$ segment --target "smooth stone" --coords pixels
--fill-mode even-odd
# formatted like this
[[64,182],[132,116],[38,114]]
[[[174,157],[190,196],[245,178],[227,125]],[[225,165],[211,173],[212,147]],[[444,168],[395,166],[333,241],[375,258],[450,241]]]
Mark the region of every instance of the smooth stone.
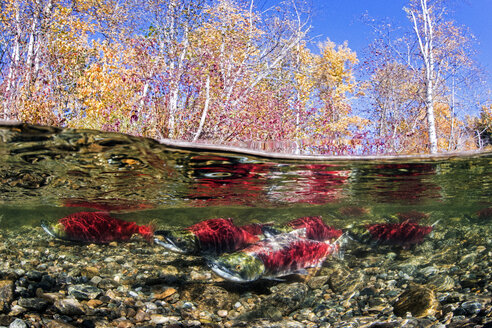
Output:
[[14,293],[14,282],[10,280],[1,280],[0,283],[0,302],[4,302],[8,303],[12,302]]
[[466,301],[461,304],[461,308],[463,308],[466,313],[470,315],[478,314],[481,310],[482,308],[482,304],[478,302],[474,301]]
[[361,272],[355,271],[350,271],[342,267],[337,267],[330,270],[334,270],[330,273],[329,270],[323,270],[328,272],[327,276],[330,276],[329,283],[330,288],[336,293],[339,294],[351,293],[356,290],[359,290],[363,284],[364,280],[364,276]]
[[95,308],[103,304],[104,303],[100,300],[94,299],[87,301],[87,305],[92,308]]
[[96,267],[88,266],[81,269],[81,275],[86,276],[91,279],[94,277],[99,275],[99,271]]
[[96,286],[103,280],[100,276],[93,276],[90,281],[90,283]]
[[82,306],[78,301],[77,299],[73,298],[64,298],[66,299],[62,299],[55,302],[54,305],[58,312],[62,314],[70,316],[73,315],[79,315],[84,314],[84,311]]
[[89,285],[73,285],[68,288],[68,293],[69,295],[74,297],[78,300],[89,300],[97,298],[102,292],[102,290],[96,287]]
[[218,310],[217,313],[218,316],[221,317],[227,317],[228,313],[228,311],[226,310]]
[[12,306],[9,313],[9,316],[17,316],[21,314],[26,312],[27,310],[27,309],[17,304],[13,306]]
[[437,291],[441,292],[450,291],[455,287],[455,283],[453,279],[447,275],[443,274],[441,275],[437,275],[433,277],[428,281],[427,285],[428,285]]
[[26,328],[28,327],[26,323],[22,320],[18,318],[16,318],[11,324],[10,322],[9,328]]
[[420,271],[420,272],[423,276],[428,277],[437,274],[439,271],[436,267],[432,266],[427,266],[429,267],[422,268]]
[[174,324],[179,322],[180,318],[176,316],[166,316],[158,314],[151,314],[151,318],[150,322],[154,324],[168,324],[166,323]]
[[308,286],[312,289],[319,289],[323,287],[328,281],[331,278],[328,276],[314,276],[316,277],[312,277],[308,280],[307,281]]
[[439,302],[437,299],[433,290],[423,286],[415,285],[410,287],[399,296],[397,302],[393,305],[395,315],[402,317],[406,317],[407,313],[411,313],[413,316],[418,318],[435,315],[439,306]]
[[33,310],[39,312],[44,310],[49,304],[50,303],[46,300],[41,298],[20,298],[18,301],[18,305],[29,310]]
[[98,284],[97,287],[107,290],[108,289],[116,288],[118,284],[113,279],[105,278],[106,279],[102,279]]
[[10,280],[4,280],[0,281],[0,313],[6,311],[8,311],[8,308],[13,299],[14,291],[14,282]]
[[171,287],[163,291],[164,292],[154,294],[154,299],[162,300],[165,299],[174,294],[178,291],[177,290]]

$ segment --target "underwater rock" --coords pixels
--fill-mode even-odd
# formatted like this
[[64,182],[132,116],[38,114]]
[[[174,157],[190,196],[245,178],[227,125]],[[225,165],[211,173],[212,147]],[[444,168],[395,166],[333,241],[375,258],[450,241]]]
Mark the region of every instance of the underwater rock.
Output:
[[308,286],[312,289],[319,289],[321,288],[329,281],[330,277],[328,276],[314,276],[316,277],[312,277],[309,279],[307,281]]
[[26,328],[28,327],[26,323],[22,320],[18,318],[16,318],[11,324],[10,322],[9,328]]
[[427,285],[435,290],[440,292],[451,291],[455,287],[455,283],[453,279],[447,275],[441,274],[440,275],[436,275],[429,280],[427,284]]
[[54,305],[58,312],[65,315],[71,316],[84,314],[84,310],[82,306],[76,299],[72,298],[67,298],[56,301]]
[[3,280],[1,281],[0,282],[0,312],[6,311],[9,304],[12,302],[14,293],[14,282],[10,280]]
[[29,310],[40,311],[42,311],[48,307],[49,303],[47,300],[39,298],[21,298],[17,301],[18,305]]
[[459,308],[456,310],[462,310],[465,312],[462,314],[471,315],[478,314],[481,310],[483,306],[482,305],[480,302],[474,301],[465,301],[467,302],[463,302]]
[[102,290],[93,286],[87,285],[73,285],[68,288],[68,294],[74,297],[78,300],[89,300],[94,299],[102,293]]
[[414,285],[410,287],[399,296],[397,301],[394,305],[394,312],[397,316],[404,317],[409,313],[413,316],[419,318],[434,315],[436,314],[439,307],[439,303],[433,290],[424,286]]
[[357,289],[360,289],[364,280],[364,274],[358,271],[351,271],[341,266],[330,268],[323,268],[321,274],[330,276],[330,278],[328,282],[330,287],[335,293],[340,294],[350,293]]
[[197,303],[200,304],[200,308],[215,311],[218,309],[222,309],[231,308],[234,303],[238,300],[238,296],[234,293],[230,293],[222,287],[212,285],[196,284],[192,284],[181,292],[181,300],[192,300]]
[[258,306],[253,309],[253,311],[247,314],[247,318],[264,318],[274,320],[281,320],[283,316],[286,316],[299,308],[306,298],[308,294],[308,286],[303,283],[293,283],[291,284],[283,284],[275,286],[270,289],[272,293],[263,300]]

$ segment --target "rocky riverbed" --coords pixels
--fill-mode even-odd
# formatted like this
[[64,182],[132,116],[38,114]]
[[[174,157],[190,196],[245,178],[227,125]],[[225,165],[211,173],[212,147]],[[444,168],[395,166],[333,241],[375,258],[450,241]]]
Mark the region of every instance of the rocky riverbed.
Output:
[[17,230],[0,230],[0,327],[225,327],[449,327],[492,327],[492,288],[491,281],[492,259],[492,237],[490,225],[477,224],[457,225],[439,225],[424,243],[408,250],[390,246],[379,246],[350,243],[343,259],[328,259],[320,270],[311,270],[309,276],[290,276],[284,281],[262,281],[252,284],[239,284],[227,282],[213,275],[201,258],[170,253],[137,237],[126,243],[112,243],[107,245],[75,244],[52,239],[39,228],[23,227]]

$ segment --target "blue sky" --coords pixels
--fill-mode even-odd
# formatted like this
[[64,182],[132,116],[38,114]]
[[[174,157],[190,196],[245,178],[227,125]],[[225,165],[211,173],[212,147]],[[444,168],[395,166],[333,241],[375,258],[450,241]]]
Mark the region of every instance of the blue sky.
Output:
[[[372,36],[370,28],[359,19],[366,11],[373,18],[380,19],[388,17],[394,23],[410,27],[410,24],[402,8],[409,3],[405,0],[333,0],[317,1],[313,0],[314,13],[312,23],[312,35],[322,35],[322,39],[329,37],[333,42],[340,43],[347,40],[350,48],[361,54],[363,48],[369,44]],[[492,0],[456,0],[448,2],[449,18],[455,21],[458,26],[467,26],[476,37],[478,53],[477,59],[489,73],[489,78],[492,70]]]
[[[328,38],[338,44],[347,41],[350,48],[357,52],[359,59],[363,54],[364,48],[372,41],[373,35],[370,27],[361,21],[361,16],[366,12],[372,17],[379,20],[387,19],[393,23],[410,29],[411,25],[402,8],[408,4],[408,0],[307,0],[313,8],[311,37],[319,36],[319,41],[323,41]],[[457,26],[466,26],[476,37],[477,60],[486,73],[485,78],[489,91],[492,87],[492,0],[447,0],[447,6],[449,13],[448,18],[455,21]],[[282,0],[256,0],[257,6],[265,9],[279,3]]]

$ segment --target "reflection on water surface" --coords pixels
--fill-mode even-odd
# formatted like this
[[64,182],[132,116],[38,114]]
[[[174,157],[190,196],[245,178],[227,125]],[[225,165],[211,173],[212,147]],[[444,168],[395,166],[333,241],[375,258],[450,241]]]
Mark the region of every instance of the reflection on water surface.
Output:
[[[479,327],[492,325],[491,287],[492,247],[492,153],[422,158],[355,159],[306,157],[297,159],[244,152],[179,147],[119,134],[21,125],[3,125],[0,132],[0,326],[135,327],[139,326],[208,327]],[[179,253],[148,241],[150,229],[159,228],[162,236],[211,218],[233,218],[236,225],[253,227],[262,222],[282,231],[293,219],[320,216],[333,232],[347,236],[342,257],[329,256],[321,267],[313,268],[306,274],[281,277],[284,281],[263,279],[247,284],[233,283],[214,275],[207,265],[212,258]],[[81,233],[87,241],[103,229],[105,241],[116,240],[108,244],[75,243],[80,236],[60,235],[58,219],[83,211],[85,218],[97,217],[100,224],[91,224],[91,231],[77,221],[69,221],[73,234]],[[126,229],[114,237],[103,226],[109,221]],[[55,239],[40,228],[42,219],[51,235],[64,238]],[[127,239],[137,227],[140,235]],[[127,222],[135,221],[141,228]],[[97,215],[94,211],[110,212]]]
[[462,214],[470,216],[491,206],[492,184],[492,153],[463,157],[417,159],[413,158],[373,160],[292,160],[270,159],[234,153],[188,150],[164,146],[152,140],[111,133],[21,125],[3,126],[0,130],[0,159],[2,166],[0,173],[0,199],[4,212],[4,222],[8,221],[13,208],[20,207],[24,210],[42,208],[44,212],[67,213],[75,211],[77,207],[125,213],[140,211],[131,215],[138,220],[149,216],[165,223],[186,225],[211,216],[226,216],[237,217],[241,220],[285,220],[301,215],[322,215],[340,219],[349,218],[358,211],[362,214],[380,216],[415,210],[434,213],[438,218]]

